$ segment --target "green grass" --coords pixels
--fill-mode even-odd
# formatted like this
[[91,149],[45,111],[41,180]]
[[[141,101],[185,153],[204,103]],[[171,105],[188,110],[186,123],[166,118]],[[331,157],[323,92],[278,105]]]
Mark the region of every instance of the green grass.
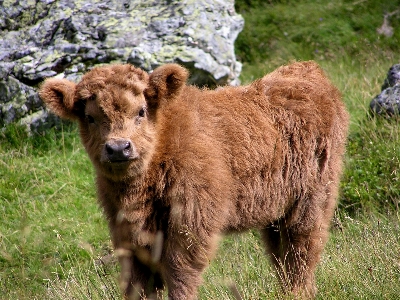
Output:
[[[342,225],[334,229],[316,274],[319,291],[319,299],[396,299],[400,292],[400,260],[398,254],[400,233],[398,216],[382,220],[374,218],[367,220],[356,220],[344,215],[337,218],[337,222]],[[290,297],[283,297],[280,292],[276,276],[272,268],[267,262],[257,232],[244,235],[230,237],[224,240],[221,246],[221,250],[215,262],[211,264],[206,276],[207,280],[205,285],[201,288],[201,299],[233,299],[231,292],[226,286],[233,281],[244,299],[290,299]]]
[[[400,249],[399,242],[400,237],[399,216],[393,215],[387,218],[379,219],[375,217],[359,220],[353,219],[345,214],[339,214],[336,219],[337,226],[333,228],[331,236],[316,273],[319,292],[318,299],[397,299],[400,292],[400,260],[398,254]],[[200,299],[212,300],[217,299],[235,299],[230,288],[233,285],[244,299],[293,299],[282,294],[279,289],[277,276],[265,256],[258,232],[251,232],[246,234],[230,236],[221,241],[220,250],[205,274],[205,283],[200,289]],[[118,268],[113,264],[99,264],[96,257],[92,256],[92,264],[81,264],[71,257],[74,263],[70,269],[64,271],[64,277],[47,281],[48,291],[37,299],[119,299],[118,280]]]
[[[319,293],[318,299],[396,299],[400,292],[400,219],[399,215],[400,187],[400,162],[399,117],[389,120],[369,117],[368,106],[371,99],[378,94],[389,67],[400,60],[397,46],[400,42],[399,17],[394,16],[390,20],[395,32],[391,39],[377,35],[376,30],[383,21],[383,13],[394,11],[399,1],[281,1],[237,0],[236,7],[245,16],[246,26],[236,43],[238,57],[243,61],[242,83],[247,83],[292,60],[314,59],[322,66],[334,83],[340,89],[351,116],[351,125],[338,211],[331,237],[323,255],[317,274]],[[76,127],[68,125],[61,130],[51,130],[45,136],[29,137],[19,127],[10,127],[0,135],[0,299],[119,299],[118,282],[118,267],[113,259],[108,259],[112,253],[106,222],[96,202],[93,168],[80,143]],[[220,250],[204,276],[204,284],[200,290],[201,299],[234,299],[229,286],[233,284],[245,299],[284,299],[279,290],[276,276],[264,255],[258,232],[250,232],[242,235],[229,236],[221,241]]]
[[81,146],[76,130],[58,132],[52,131],[43,137],[29,138],[19,128],[10,128],[5,137],[12,135],[16,138],[2,139],[0,146],[0,220],[0,290],[16,298],[31,299],[36,292],[41,292],[46,279],[63,276],[62,269],[71,267],[71,254],[78,263],[82,262],[87,264],[90,260],[92,248],[99,251],[109,245],[105,243],[108,239],[107,229],[102,215],[96,204],[92,167]]
[[[394,35],[390,38],[378,35],[375,30],[383,24],[383,14],[392,12],[398,9],[400,1],[386,0],[375,1],[371,0],[336,0],[332,1],[320,0],[284,0],[278,1],[240,0],[235,2],[237,11],[244,15],[246,24],[242,33],[238,38],[235,45],[238,57],[243,61],[253,63],[267,60],[271,63],[279,65],[285,63],[290,59],[300,59],[334,60],[343,56],[354,58],[358,60],[368,59],[370,52],[384,54],[392,51],[397,52],[400,35],[399,30],[394,30]],[[400,19],[397,14],[389,18],[391,27],[398,28],[400,24]]]

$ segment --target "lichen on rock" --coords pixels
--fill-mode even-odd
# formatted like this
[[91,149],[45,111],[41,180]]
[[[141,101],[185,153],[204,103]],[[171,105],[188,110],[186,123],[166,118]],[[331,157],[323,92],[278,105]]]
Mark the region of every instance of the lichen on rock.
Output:
[[[46,119],[50,120],[37,95],[37,87],[45,78],[57,75],[76,81],[87,71],[99,64],[119,62],[128,62],[149,71],[164,63],[175,62],[185,65],[191,72],[190,82],[197,85],[213,87],[217,85],[238,84],[238,78],[241,71],[241,65],[236,59],[234,51],[234,41],[244,25],[243,18],[234,11],[234,0],[221,1],[215,0],[181,0],[117,1],[113,0],[99,1],[90,1],[46,0],[36,1],[22,0],[17,2],[4,0],[0,8],[0,91],[4,92],[0,98],[0,127],[24,119],[29,128],[36,131],[41,126],[29,125],[30,120],[42,120],[35,123],[45,123]],[[35,112],[37,117],[28,117]]]

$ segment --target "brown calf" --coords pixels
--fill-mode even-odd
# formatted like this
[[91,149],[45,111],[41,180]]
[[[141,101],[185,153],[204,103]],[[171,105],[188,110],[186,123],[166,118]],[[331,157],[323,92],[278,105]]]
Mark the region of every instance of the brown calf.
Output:
[[[122,263],[122,278],[126,279],[125,294],[146,297],[166,286],[170,299],[195,299],[202,273],[213,256],[221,234],[256,228],[262,231],[267,251],[283,282],[283,287],[297,295],[313,297],[316,291],[314,271],[328,236],[328,228],[335,208],[348,124],[348,116],[338,91],[330,82],[315,62],[303,62],[284,66],[247,86],[220,88],[216,90],[202,90],[185,84],[189,73],[178,65],[170,64],[157,68],[151,75],[130,65],[113,65],[96,68],[86,74],[78,85],[64,79],[49,79],[41,86],[40,95],[49,108],[60,117],[75,120],[79,123],[81,139],[97,172],[98,197],[109,223],[112,240]],[[158,232],[162,233],[163,243],[156,237]],[[155,244],[162,245],[162,249],[156,249]]]

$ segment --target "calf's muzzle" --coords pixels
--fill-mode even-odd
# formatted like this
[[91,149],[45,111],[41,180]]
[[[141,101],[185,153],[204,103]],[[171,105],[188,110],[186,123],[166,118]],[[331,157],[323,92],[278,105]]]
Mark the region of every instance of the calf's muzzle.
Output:
[[127,139],[113,139],[106,142],[104,154],[107,160],[111,162],[123,162],[131,160],[137,157],[137,153],[131,141]]

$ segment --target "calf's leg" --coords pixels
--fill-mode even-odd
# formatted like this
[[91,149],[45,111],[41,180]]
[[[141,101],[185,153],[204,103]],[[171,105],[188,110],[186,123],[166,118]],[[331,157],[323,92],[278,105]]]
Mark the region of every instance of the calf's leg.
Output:
[[329,226],[334,209],[334,205],[325,205],[323,210],[316,206],[311,209],[302,210],[300,217],[294,223],[293,214],[276,222],[262,231],[263,237],[266,245],[267,251],[282,281],[283,289],[303,298],[314,298],[316,293],[316,289],[314,273],[327,239]]
[[167,286],[169,299],[174,300],[188,300],[197,299],[198,288],[202,282],[202,273],[209,264],[215,252],[217,243],[217,235],[213,236],[208,236],[197,234],[195,238],[187,241],[187,232],[181,231],[178,238],[172,234],[166,242],[163,256],[164,276]]
[[[122,289],[125,291],[125,297],[129,299],[153,299],[157,298],[157,294],[162,292],[164,285],[159,269],[155,266],[150,264],[142,259],[143,255],[147,256],[148,250],[146,249],[137,249],[128,256],[121,256],[119,259],[121,267],[121,276],[120,280]],[[137,253],[142,251],[146,253]]]
[[285,270],[285,266],[284,264],[289,242],[287,234],[282,234],[282,230],[283,226],[280,221],[277,221],[272,224],[266,228],[261,231],[261,232],[269,258],[278,274],[280,280],[282,284],[283,290],[286,291],[290,289],[288,285],[288,279]]
[[121,270],[120,273],[120,286],[125,298],[128,299],[145,299],[152,295],[157,294],[157,291],[162,290],[164,286],[158,266],[151,261],[151,251],[150,247],[141,247],[133,245],[131,234],[131,225],[128,221],[124,219],[118,222],[112,218],[109,224],[111,231],[111,235],[115,250],[115,253],[118,258]]

